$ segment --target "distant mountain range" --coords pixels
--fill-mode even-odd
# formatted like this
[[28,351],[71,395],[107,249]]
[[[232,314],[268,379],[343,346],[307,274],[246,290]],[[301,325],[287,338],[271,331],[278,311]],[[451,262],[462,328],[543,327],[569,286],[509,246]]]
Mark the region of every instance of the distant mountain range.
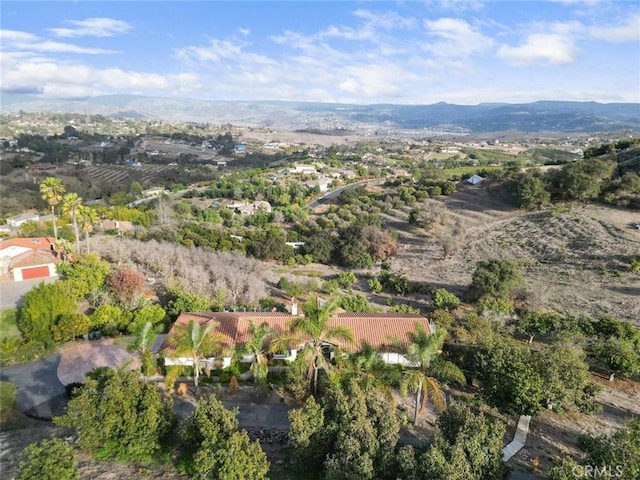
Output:
[[282,130],[313,130],[317,131],[358,130],[382,131],[419,130],[446,133],[469,133],[474,134],[496,132],[529,133],[553,132],[558,133],[602,133],[626,130],[640,131],[640,104],[555,101],[541,101],[524,104],[488,103],[473,105],[456,105],[442,102],[430,105],[401,105],[385,104],[367,105],[273,101],[208,101],[191,99],[150,97],[130,95],[107,95],[80,100],[46,99],[27,95],[3,94],[0,98],[2,113],[22,111],[31,112],[100,114],[106,116],[136,119],[158,119],[172,121],[227,123],[239,125],[259,125]]

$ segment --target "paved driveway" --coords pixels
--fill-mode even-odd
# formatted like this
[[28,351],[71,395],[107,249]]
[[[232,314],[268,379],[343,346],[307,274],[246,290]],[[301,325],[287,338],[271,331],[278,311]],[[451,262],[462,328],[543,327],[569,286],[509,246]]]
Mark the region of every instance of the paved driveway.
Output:
[[24,295],[35,286],[44,281],[46,283],[51,283],[58,279],[58,277],[46,277],[48,278],[27,280],[18,282],[4,282],[0,283],[0,310],[18,308],[21,306]]
[[98,367],[105,366],[115,368],[119,368],[125,365],[130,368],[136,368],[139,364],[135,354],[128,353],[124,347],[114,344],[113,339],[105,339],[94,342],[80,342],[65,347],[61,351],[41,360],[1,368],[0,373],[0,380],[12,382],[17,388],[16,408],[28,415],[39,418],[48,419],[64,413],[67,400],[64,385],[74,382],[82,382],[86,373]]
[[64,403],[65,389],[57,375],[57,370],[62,356],[57,353],[41,360],[2,368],[0,372],[0,379],[14,384],[17,389],[17,398],[16,405],[17,409],[29,415],[41,418],[50,418],[55,415],[63,414],[61,407]]

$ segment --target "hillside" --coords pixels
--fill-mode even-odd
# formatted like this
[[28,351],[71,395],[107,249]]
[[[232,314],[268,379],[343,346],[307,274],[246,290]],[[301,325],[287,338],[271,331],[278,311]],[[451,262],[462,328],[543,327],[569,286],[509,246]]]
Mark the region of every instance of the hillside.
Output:
[[476,262],[492,258],[503,258],[513,260],[524,266],[524,276],[529,292],[526,299],[532,309],[549,309],[572,315],[583,314],[597,316],[612,315],[640,326],[640,305],[637,301],[639,294],[637,274],[629,272],[630,261],[640,250],[640,231],[630,228],[631,223],[638,220],[638,213],[593,205],[575,205],[562,214],[551,210],[531,213],[514,209],[499,200],[489,187],[460,186],[459,191],[449,197],[442,197],[436,201],[448,210],[448,225],[443,229],[453,233],[457,241],[457,252],[446,260],[442,260],[442,249],[435,239],[436,233],[429,235],[419,228],[401,232],[399,255],[394,261],[394,267],[405,272],[411,279],[445,287],[463,295],[470,282]]
[[207,101],[191,99],[148,97],[132,95],[109,95],[77,100],[47,99],[26,95],[2,94],[2,113],[23,111],[98,114],[109,116],[138,119],[157,119],[183,121],[232,123],[238,125],[259,125],[286,130],[309,129],[364,129],[374,133],[403,130],[428,131],[432,133],[485,134],[498,132],[525,133],[543,132],[556,134],[569,133],[634,131],[640,129],[640,105],[627,103],[613,103],[546,101],[524,104],[496,104],[456,105],[442,102],[430,105],[395,105],[389,104],[365,105],[300,102],[253,101]]

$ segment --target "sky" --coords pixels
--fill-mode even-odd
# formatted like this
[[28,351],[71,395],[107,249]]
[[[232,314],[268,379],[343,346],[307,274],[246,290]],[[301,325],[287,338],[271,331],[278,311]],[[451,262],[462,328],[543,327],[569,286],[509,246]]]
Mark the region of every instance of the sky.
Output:
[[431,104],[439,102],[474,104],[489,102],[521,103],[542,100],[564,100],[609,102],[640,102],[640,2],[621,0],[482,1],[478,0],[324,1],[89,1],[1,1],[0,6],[0,76],[2,93],[27,93],[44,97],[76,99],[109,94],[129,94],[214,100],[278,100],[372,104]]

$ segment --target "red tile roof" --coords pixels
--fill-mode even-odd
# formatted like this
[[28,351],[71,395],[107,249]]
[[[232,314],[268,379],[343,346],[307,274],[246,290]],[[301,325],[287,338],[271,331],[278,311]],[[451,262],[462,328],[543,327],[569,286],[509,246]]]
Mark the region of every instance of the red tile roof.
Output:
[[[340,341],[334,342],[339,346],[354,351],[359,349],[364,341],[378,349],[384,348],[391,350],[398,345],[407,345],[409,341],[407,334],[415,331],[416,322],[422,324],[426,331],[430,332],[431,328],[428,320],[423,316],[412,314],[384,313],[338,313],[332,317],[329,323],[329,327],[346,327],[353,333],[355,342],[344,343]],[[287,313],[271,312],[226,312],[186,313],[180,315],[173,325],[167,337],[171,336],[176,325],[185,326],[192,320],[198,321],[202,327],[210,321],[215,321],[219,324],[215,331],[223,335],[222,345],[227,349],[247,342],[250,338],[250,319],[259,324],[265,323],[279,334],[289,333],[291,321],[296,317]],[[174,351],[165,340],[161,350],[169,354]]]
[[37,237],[35,238],[11,238],[0,241],[0,250],[13,246],[17,246],[21,247],[34,249],[51,251],[51,245],[55,245],[55,240],[50,237]]

